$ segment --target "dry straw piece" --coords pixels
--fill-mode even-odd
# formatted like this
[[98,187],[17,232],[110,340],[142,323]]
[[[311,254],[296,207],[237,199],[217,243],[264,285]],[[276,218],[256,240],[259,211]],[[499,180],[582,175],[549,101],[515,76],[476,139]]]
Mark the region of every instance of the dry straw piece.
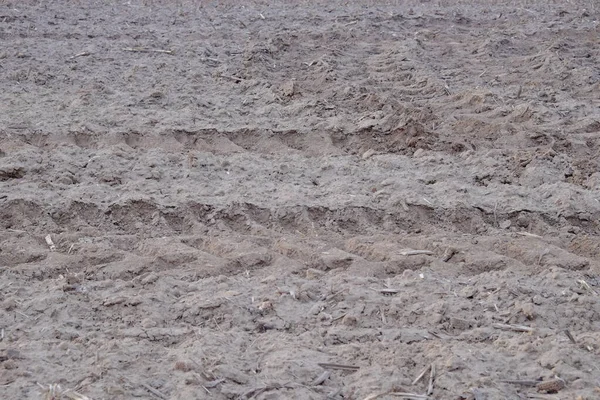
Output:
[[124,51],[133,52],[144,52],[148,53],[150,52],[167,54],[172,55],[174,54],[174,51],[170,50],[158,49],[147,48],[137,47],[135,48],[125,48],[121,49]]
[[51,384],[46,386],[39,383],[36,384],[42,389],[42,395],[44,400],[59,400],[63,399],[78,400],[93,400],[88,397],[73,390],[69,389],[63,390],[59,384]]
[[522,325],[504,324],[496,323],[492,325],[495,328],[503,330],[509,330],[519,332],[533,332],[536,330],[533,328]]

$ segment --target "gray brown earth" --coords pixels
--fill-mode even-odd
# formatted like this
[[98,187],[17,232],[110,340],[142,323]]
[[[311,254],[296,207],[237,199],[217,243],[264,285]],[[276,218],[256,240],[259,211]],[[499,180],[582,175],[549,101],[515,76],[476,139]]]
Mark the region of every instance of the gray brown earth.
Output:
[[373,399],[422,398],[441,399],[600,399],[600,7],[596,1],[479,1],[444,0],[394,2],[288,1],[218,2],[95,1],[13,1],[0,4],[0,397],[4,399],[77,398],[76,392],[93,399]]

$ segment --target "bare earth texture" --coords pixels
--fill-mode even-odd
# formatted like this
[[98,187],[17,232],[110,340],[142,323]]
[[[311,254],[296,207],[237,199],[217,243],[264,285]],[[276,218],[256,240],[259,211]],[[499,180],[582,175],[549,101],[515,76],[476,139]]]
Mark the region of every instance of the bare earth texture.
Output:
[[600,399],[600,7],[593,1],[448,1],[367,2],[170,2],[112,1],[2,2],[0,16],[0,399],[77,398],[76,392],[93,399],[471,399]]

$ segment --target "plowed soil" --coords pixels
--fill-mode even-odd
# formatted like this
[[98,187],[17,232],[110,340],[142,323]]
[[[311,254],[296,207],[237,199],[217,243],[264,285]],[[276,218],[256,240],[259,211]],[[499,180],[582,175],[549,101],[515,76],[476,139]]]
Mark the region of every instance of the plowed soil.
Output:
[[273,399],[600,399],[600,9],[596,0],[548,1],[437,0],[396,2],[320,1],[178,2],[112,1],[13,1],[0,4],[0,398],[5,399]]

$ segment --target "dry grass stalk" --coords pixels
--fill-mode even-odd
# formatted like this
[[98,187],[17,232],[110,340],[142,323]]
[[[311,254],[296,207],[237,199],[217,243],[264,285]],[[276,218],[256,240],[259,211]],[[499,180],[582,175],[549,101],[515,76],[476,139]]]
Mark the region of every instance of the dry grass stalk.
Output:
[[553,396],[541,395],[533,393],[528,393],[527,396],[527,398],[531,399],[548,400],[559,400],[558,398]]
[[216,379],[208,382],[203,385],[203,387],[208,388],[213,388],[226,381],[225,379],[221,378],[220,379]]
[[410,250],[401,251],[400,254],[401,255],[405,256],[422,255],[431,255],[434,253],[433,252],[425,250],[416,250],[408,249]]
[[411,385],[416,385],[426,374],[430,369],[431,367],[431,365],[429,365],[423,369],[415,379],[412,383]]
[[331,373],[330,371],[324,371],[323,373],[316,378],[315,378],[311,384],[313,386],[317,386],[322,384],[330,377]]
[[433,392],[433,386],[436,374],[435,367],[435,366],[432,362],[430,370],[430,377],[428,387],[426,394],[430,396]]
[[542,236],[541,236],[527,232],[517,232],[517,234],[523,236],[527,236],[537,238],[542,238]]
[[540,383],[540,381],[534,380],[501,380],[500,382],[529,387],[533,387]]
[[383,325],[387,324],[387,319],[385,315],[385,311],[382,306],[381,308],[380,306],[380,311],[382,323],[385,324]]
[[357,371],[360,367],[356,366],[340,364],[330,363],[318,363],[319,366],[325,369],[343,370],[350,371]]
[[147,390],[156,397],[162,400],[166,400],[168,397],[156,389],[149,385],[145,383],[140,383],[140,386],[144,387]]
[[573,344],[577,344],[577,342],[571,333],[568,329],[565,329],[564,332],[565,334]]
[[70,60],[80,57],[87,56],[88,56],[92,53],[86,52],[82,52],[77,54],[76,54],[68,58]]
[[42,390],[42,395],[45,400],[58,400],[62,399],[79,400],[92,400],[92,399],[82,394],[70,389],[63,390],[59,384],[51,384],[47,386],[37,383],[37,384]]
[[138,47],[134,48],[125,48],[121,49],[124,51],[133,52],[147,52],[145,53],[152,52],[157,53],[170,54],[170,55],[174,54],[174,51],[170,50],[157,49],[147,48]]
[[138,384],[125,376],[121,376],[123,380],[127,381],[133,385],[138,385],[142,387],[148,391],[154,396],[162,400],[166,400],[168,397],[158,390],[147,384],[142,382]]
[[594,291],[589,283],[583,279],[577,280],[577,282],[580,285],[581,289],[586,290],[590,292],[595,295],[597,295],[598,294]]
[[90,398],[75,391],[69,390],[65,391],[62,395],[72,400],[91,400]]
[[426,400],[430,398],[428,395],[422,395],[414,393],[402,392],[391,392],[388,394],[393,396],[400,397],[401,397],[405,399],[414,400],[419,400],[424,399]]
[[333,299],[339,295],[349,290],[350,289],[346,288],[329,295],[325,300],[325,301],[329,301]]
[[362,400],[373,400],[386,395],[398,397],[409,400],[420,400],[425,399],[425,400],[429,399],[429,396],[406,392],[384,391],[385,392],[380,392],[372,393]]
[[231,80],[237,83],[240,82],[244,81],[244,79],[242,78],[220,74],[217,76],[219,77]]
[[374,400],[380,397],[387,395],[389,392],[390,391],[387,391],[383,392],[379,392],[373,393],[364,398],[363,400]]
[[34,318],[24,313],[17,310],[13,310],[16,311],[14,312],[28,319],[32,319]]
[[495,324],[491,325],[495,328],[503,330],[509,330],[519,332],[533,332],[536,330],[533,328],[522,325],[506,324],[495,323]]

